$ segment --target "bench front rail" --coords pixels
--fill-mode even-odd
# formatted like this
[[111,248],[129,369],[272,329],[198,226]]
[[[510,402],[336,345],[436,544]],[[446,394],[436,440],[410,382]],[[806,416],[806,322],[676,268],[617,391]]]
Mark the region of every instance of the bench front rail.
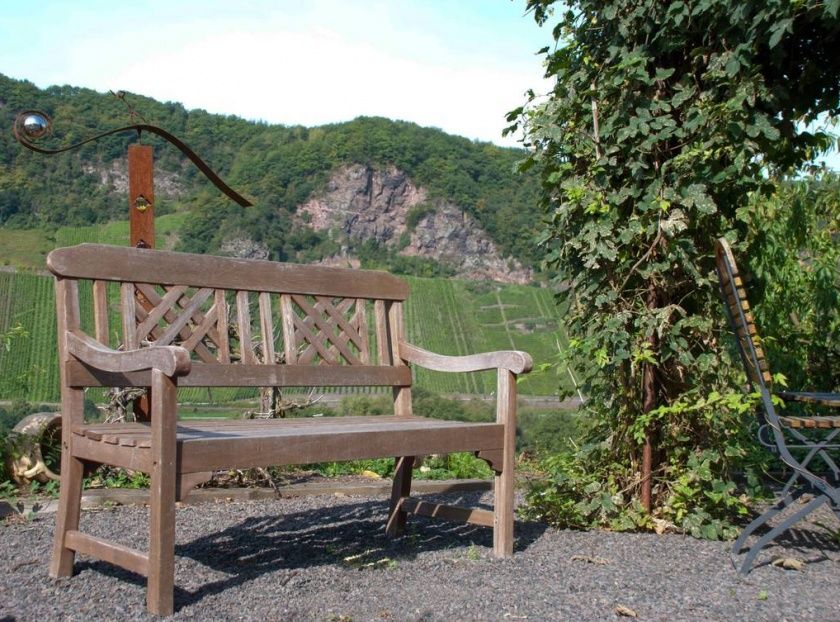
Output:
[[[407,284],[388,273],[298,265],[86,244],[51,252],[47,265],[55,275],[63,417],[61,489],[51,576],[71,575],[76,552],[92,555],[148,577],[147,604],[150,612],[163,615],[173,612],[175,502],[217,470],[394,456],[396,467],[386,531],[392,537],[403,533],[407,514],[423,514],[494,527],[494,553],[501,558],[513,554],[513,472],[516,422],[516,375],[529,371],[533,363],[527,353],[510,351],[461,356],[440,356],[406,342],[401,306],[409,294]],[[389,416],[268,419],[178,422],[176,394],[178,386],[231,387],[392,387],[395,414]],[[150,547],[146,553],[82,533],[78,528],[83,467],[87,463],[103,463],[150,473]],[[497,421],[472,424],[414,416],[411,405],[412,364],[439,371],[468,372],[497,369]],[[425,503],[410,497],[412,468],[417,455],[470,451],[487,461],[496,473],[494,511]],[[130,423],[105,424],[84,422],[83,401],[86,387],[148,387],[150,418]]]

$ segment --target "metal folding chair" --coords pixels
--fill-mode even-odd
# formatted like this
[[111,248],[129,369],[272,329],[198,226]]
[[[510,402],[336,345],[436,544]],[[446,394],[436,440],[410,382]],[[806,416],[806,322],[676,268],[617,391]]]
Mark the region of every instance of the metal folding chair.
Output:
[[[731,548],[733,564],[737,567],[737,558],[745,547],[747,540],[759,529],[790,508],[788,516],[757,539],[748,550],[739,570],[742,575],[748,574],[757,555],[765,545],[824,504],[828,504],[840,520],[840,469],[828,451],[840,448],[835,440],[840,432],[840,416],[778,416],[772,398],[773,394],[786,402],[795,402],[832,407],[840,407],[840,394],[807,392],[773,391],[771,376],[749,307],[742,281],[729,245],[725,239],[717,239],[716,251],[717,271],[726,314],[733,331],[751,389],[760,395],[763,412],[759,413],[759,441],[776,454],[793,471],[777,501],[745,528]],[[827,469],[826,476],[815,473],[811,465],[821,461]],[[806,493],[813,497],[805,503],[796,503]]]

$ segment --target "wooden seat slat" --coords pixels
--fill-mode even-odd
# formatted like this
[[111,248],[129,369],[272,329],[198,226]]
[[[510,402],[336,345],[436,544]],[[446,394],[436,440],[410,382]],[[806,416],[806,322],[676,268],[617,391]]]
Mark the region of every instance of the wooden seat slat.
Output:
[[182,468],[185,472],[212,470],[226,468],[247,468],[271,465],[304,464],[326,461],[337,461],[389,457],[404,452],[409,455],[502,449],[504,430],[501,424],[463,424],[459,426],[433,426],[395,423],[381,424],[362,426],[337,426],[331,427],[313,426],[309,428],[287,429],[280,428],[255,431],[238,430],[234,433],[208,431],[204,434],[179,440]]
[[[403,430],[418,429],[439,429],[473,427],[495,424],[432,419],[414,416],[406,417],[380,415],[374,416],[313,417],[262,419],[206,420],[183,420],[179,422],[176,431],[179,439],[204,434],[259,435],[268,433],[285,435],[292,434],[305,434],[312,430],[336,430],[399,429]],[[98,440],[103,437],[114,438],[151,436],[151,428],[149,424],[137,423],[111,423],[74,427],[74,433]]]
[[840,394],[836,393],[822,392],[804,392],[782,391],[776,391],[775,393],[784,400],[814,404],[832,407],[836,407],[840,406]]
[[[177,442],[181,459],[181,469],[185,472],[286,464],[303,464],[328,460],[345,460],[391,456],[397,446],[410,449],[419,455],[434,452],[472,451],[502,449],[504,425],[493,423],[479,423],[438,420],[417,417],[371,416],[366,417],[300,418],[296,419],[238,420],[227,422],[182,422],[177,428]],[[88,438],[99,436],[105,444],[143,448],[151,438],[151,429],[148,425],[100,424],[83,429]]]
[[825,429],[840,428],[840,416],[791,417],[783,416],[778,418],[782,423],[792,428],[810,428]]

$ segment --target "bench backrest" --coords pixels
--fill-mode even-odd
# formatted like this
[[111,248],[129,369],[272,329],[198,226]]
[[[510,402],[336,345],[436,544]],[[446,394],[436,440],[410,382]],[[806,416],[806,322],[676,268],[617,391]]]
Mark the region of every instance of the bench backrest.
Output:
[[740,355],[751,387],[755,390],[772,385],[772,379],[751,312],[742,280],[729,244],[723,237],[716,242],[716,264],[721,294],[725,304],[725,310],[731,327],[735,334]]
[[[178,382],[183,386],[411,386],[411,373],[399,357],[398,345],[403,336],[402,304],[410,290],[405,282],[387,273],[89,244],[53,250],[47,258],[47,266],[58,279],[59,327],[80,328],[80,281],[93,281],[81,301],[92,306],[93,338],[111,348],[135,349],[150,345],[179,345],[192,352],[193,370]],[[75,386],[114,384],[114,378],[103,378],[75,363],[70,375]],[[127,373],[124,381],[130,384],[138,379]]]

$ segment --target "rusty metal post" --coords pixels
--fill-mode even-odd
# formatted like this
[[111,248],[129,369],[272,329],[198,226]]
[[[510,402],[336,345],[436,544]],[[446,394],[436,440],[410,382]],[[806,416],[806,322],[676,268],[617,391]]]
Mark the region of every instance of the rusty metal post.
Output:
[[[153,149],[150,145],[131,144],[128,149],[129,203],[129,224],[130,246],[138,248],[153,248],[155,244],[154,221],[154,179]],[[151,421],[150,386],[145,394],[133,401],[133,411],[137,421]],[[146,302],[141,299],[140,304]]]
[[153,149],[151,145],[131,144],[128,148],[129,198],[129,217],[130,243],[132,247],[151,248],[155,247],[154,216]]

